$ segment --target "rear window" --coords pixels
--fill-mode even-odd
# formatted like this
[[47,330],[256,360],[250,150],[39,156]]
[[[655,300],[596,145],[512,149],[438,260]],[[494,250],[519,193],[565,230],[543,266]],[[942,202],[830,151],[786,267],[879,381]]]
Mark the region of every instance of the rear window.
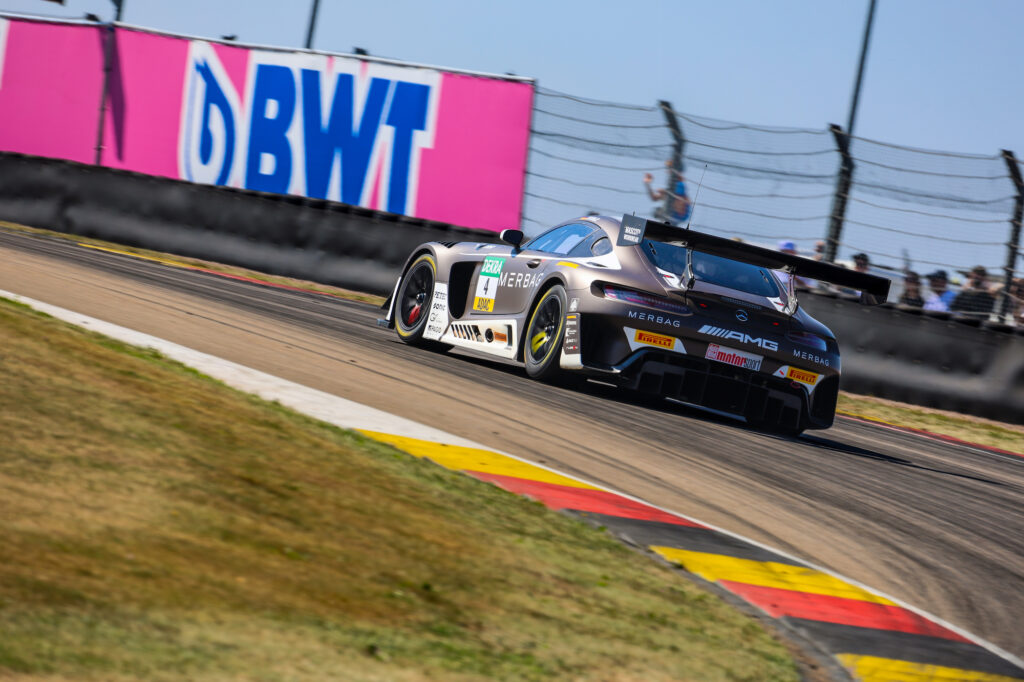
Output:
[[[694,251],[692,261],[694,275],[698,280],[769,298],[779,297],[781,294],[776,280],[768,269],[697,251]],[[643,252],[655,266],[674,275],[682,275],[686,269],[687,248],[669,243],[655,242],[645,239],[643,243]]]

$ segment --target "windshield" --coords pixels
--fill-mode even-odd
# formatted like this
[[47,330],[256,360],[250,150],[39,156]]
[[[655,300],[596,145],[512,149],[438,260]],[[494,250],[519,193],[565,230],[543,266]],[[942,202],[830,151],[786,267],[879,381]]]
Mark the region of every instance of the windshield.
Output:
[[[692,257],[693,274],[697,280],[768,298],[777,298],[782,295],[777,281],[768,269],[705,253],[694,251]],[[687,248],[678,245],[644,239],[643,252],[656,267],[678,277],[686,271]]]

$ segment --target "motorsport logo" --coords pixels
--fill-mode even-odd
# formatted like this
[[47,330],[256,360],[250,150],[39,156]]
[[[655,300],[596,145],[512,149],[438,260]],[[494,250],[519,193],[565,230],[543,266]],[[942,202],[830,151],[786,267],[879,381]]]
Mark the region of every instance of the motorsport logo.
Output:
[[743,343],[749,343],[760,347],[766,350],[775,351],[779,350],[777,342],[772,340],[758,337],[753,337],[748,334],[737,331],[731,330],[710,325],[703,325],[699,330],[700,333],[706,334],[711,336],[739,341]]
[[712,360],[726,364],[754,371],[759,371],[762,363],[763,358],[759,356],[742,351],[720,346],[716,344],[709,344],[705,357]]
[[494,302],[505,259],[491,256],[487,256],[483,263],[477,281],[473,310],[484,312],[492,312],[494,308]]

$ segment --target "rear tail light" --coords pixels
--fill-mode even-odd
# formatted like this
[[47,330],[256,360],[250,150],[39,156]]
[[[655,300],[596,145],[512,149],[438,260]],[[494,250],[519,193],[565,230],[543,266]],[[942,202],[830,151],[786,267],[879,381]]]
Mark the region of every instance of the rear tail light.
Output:
[[827,351],[827,342],[822,338],[812,333],[801,331],[792,331],[786,334],[786,338],[790,341],[799,344],[813,348],[820,351]]
[[669,299],[634,290],[617,287],[605,284],[602,288],[603,295],[607,298],[652,308],[681,315],[692,315],[690,308],[683,304]]

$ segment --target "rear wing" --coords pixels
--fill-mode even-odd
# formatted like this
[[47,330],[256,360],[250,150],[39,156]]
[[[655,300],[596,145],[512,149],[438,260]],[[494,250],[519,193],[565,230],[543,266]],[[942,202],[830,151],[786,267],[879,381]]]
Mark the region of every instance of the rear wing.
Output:
[[729,239],[674,226],[668,224],[631,215],[624,215],[617,244],[621,246],[637,246],[646,238],[662,242],[679,242],[688,247],[698,251],[754,265],[832,284],[861,292],[860,302],[867,305],[876,305],[886,301],[891,283],[887,278],[861,273],[838,266]]

